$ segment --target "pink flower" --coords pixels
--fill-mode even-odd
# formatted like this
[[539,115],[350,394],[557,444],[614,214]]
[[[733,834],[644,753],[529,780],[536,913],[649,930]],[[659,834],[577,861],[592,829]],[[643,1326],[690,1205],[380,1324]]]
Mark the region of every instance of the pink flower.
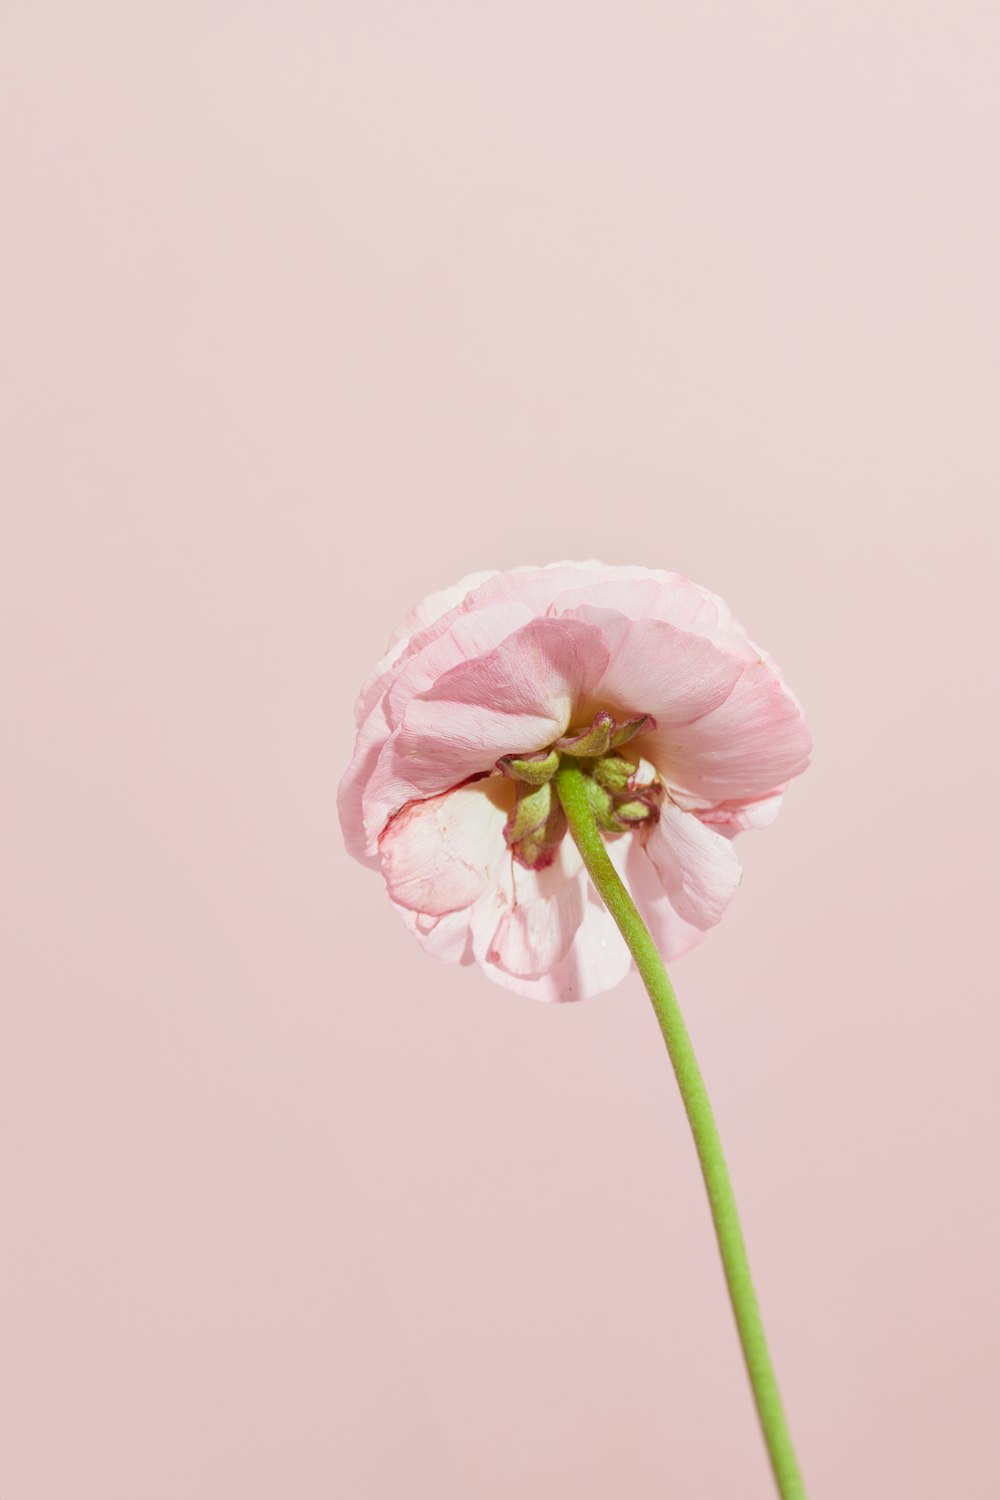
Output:
[[338,795],[347,848],[362,862],[379,865],[390,899],[424,948],[454,963],[478,962],[493,981],[545,1000],[585,999],[618,984],[632,966],[628,952],[584,868],[549,780],[563,752],[577,756],[613,862],[629,887],[665,959],[678,958],[720,919],[742,875],[731,836],[772,822],[787,782],[807,766],[811,742],[799,706],[773,663],[751,642],[722,600],[682,576],[645,568],[565,563],[472,576],[424,600],[398,628],[358,698],[356,748]]

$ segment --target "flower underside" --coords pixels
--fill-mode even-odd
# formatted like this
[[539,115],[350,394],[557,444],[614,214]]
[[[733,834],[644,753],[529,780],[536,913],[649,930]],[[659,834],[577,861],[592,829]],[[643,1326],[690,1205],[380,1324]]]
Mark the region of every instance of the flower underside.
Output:
[[497,762],[498,769],[516,783],[516,804],[504,828],[504,836],[515,860],[528,869],[541,870],[552,864],[567,830],[567,820],[552,781],[564,755],[578,762],[584,774],[588,800],[600,828],[607,834],[620,834],[651,825],[657,820],[665,789],[657,777],[640,780],[640,762],[629,758],[619,749],[640,733],[657,727],[654,718],[647,714],[635,715],[618,724],[611,712],[600,710],[589,727],[563,736],[548,748],[523,755],[507,754]]

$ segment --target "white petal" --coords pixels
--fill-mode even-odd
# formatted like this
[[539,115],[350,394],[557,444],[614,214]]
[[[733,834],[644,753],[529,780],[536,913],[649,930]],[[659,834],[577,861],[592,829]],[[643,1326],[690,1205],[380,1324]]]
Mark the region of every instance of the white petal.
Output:
[[512,791],[502,778],[496,777],[462,786],[441,795],[409,804],[389,823],[378,844],[382,871],[390,897],[400,906],[435,917],[469,906],[491,885],[496,868],[506,851],[503,830]]
[[701,822],[695,814],[685,811],[669,800],[664,800],[658,821],[647,837],[645,851],[658,873],[671,904],[682,919],[704,931],[719,921],[741,878],[740,862],[731,842]]
[[702,940],[703,932],[682,919],[671,904],[660,878],[638,836],[634,834],[612,842],[608,847],[611,858],[639,909],[662,958],[669,964],[683,956]]
[[519,903],[508,910],[497,928],[488,958],[512,975],[538,978],[549,971],[565,956],[579,929],[583,916],[586,896],[583,880],[579,877],[563,885],[555,894]]

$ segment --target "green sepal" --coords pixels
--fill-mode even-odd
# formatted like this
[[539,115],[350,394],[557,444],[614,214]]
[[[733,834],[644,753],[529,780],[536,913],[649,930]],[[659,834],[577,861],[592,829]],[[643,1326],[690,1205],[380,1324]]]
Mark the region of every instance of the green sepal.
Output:
[[522,838],[512,842],[510,846],[514,857],[523,867],[530,869],[544,869],[553,863],[567,828],[567,822],[564,810],[557,798],[553,797],[551,808],[545,822],[532,830]]
[[550,815],[554,798],[554,791],[550,781],[533,788],[519,787],[515,807],[504,829],[505,838],[510,845],[523,839],[544,824]]
[[537,787],[549,782],[559,766],[559,754],[557,750],[551,749],[520,756],[506,754],[497,761],[498,768],[506,775],[518,781]]
[[614,795],[588,775],[586,779],[586,794],[591,809],[598,824],[604,831],[616,833],[624,832],[629,825],[621,821],[617,816]]
[[656,729],[656,719],[650,714],[641,714],[627,720],[613,730],[610,741],[611,748],[616,748],[626,743],[640,733]]
[[638,764],[633,762],[618,754],[612,754],[597,759],[591,769],[592,776],[603,786],[612,792],[619,793],[624,792],[638,769]]
[[645,821],[651,816],[653,809],[649,803],[640,799],[617,803],[615,810],[616,815],[625,825],[631,825]]
[[610,747],[615,725],[614,716],[602,709],[595,716],[590,728],[578,734],[565,736],[556,742],[556,748],[575,757],[593,757],[605,755]]

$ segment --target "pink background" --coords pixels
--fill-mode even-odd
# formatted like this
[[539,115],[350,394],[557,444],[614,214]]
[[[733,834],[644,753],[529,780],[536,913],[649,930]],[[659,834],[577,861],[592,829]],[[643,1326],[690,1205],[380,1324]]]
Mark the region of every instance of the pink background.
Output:
[[5,1500],[424,1500],[771,1496],[684,1120],[639,981],[579,1008],[544,1008],[421,955],[369,876],[342,854],[333,805],[357,686],[406,607],[469,569],[580,555],[676,567],[721,592],[782,663],[809,710],[818,752],[774,831],[742,840],[747,880],[723,926],[675,974],[721,1117],[782,1382],[814,1500],[995,1496],[997,1460],[997,706],[1000,12],[990,3],[686,4],[7,3],[0,24],[3,303],[3,1029],[0,1090],[0,1486]]

